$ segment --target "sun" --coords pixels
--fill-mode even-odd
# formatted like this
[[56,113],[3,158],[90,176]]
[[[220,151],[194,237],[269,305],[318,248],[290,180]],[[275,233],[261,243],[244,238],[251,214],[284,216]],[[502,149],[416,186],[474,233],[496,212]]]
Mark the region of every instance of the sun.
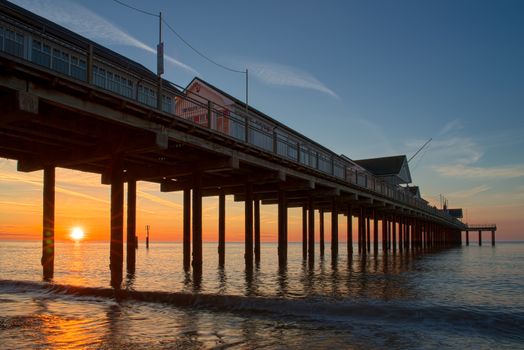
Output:
[[84,230],[80,227],[73,227],[71,230],[70,234],[70,238],[76,241],[79,241],[85,238],[85,235]]

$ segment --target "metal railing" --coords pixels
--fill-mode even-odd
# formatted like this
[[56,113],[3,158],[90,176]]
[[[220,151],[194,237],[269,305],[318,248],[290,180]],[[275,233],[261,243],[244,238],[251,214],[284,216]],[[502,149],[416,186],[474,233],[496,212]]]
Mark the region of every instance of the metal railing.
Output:
[[[164,99],[161,110],[175,118],[181,118],[212,131],[299,165],[330,177],[335,180],[410,206],[455,223],[460,222],[446,213],[430,206],[423,200],[413,197],[407,188],[385,182],[333,152],[274,120],[252,112],[246,112],[243,105],[222,106],[194,93],[177,93],[172,90],[162,89]],[[96,55],[89,57],[91,50],[80,47],[73,47],[63,40],[38,31],[0,14],[0,51],[32,62],[46,69],[92,85],[153,108],[157,108],[156,91],[157,82],[151,77],[144,77],[122,68],[116,64]],[[91,77],[84,73],[91,72]]]

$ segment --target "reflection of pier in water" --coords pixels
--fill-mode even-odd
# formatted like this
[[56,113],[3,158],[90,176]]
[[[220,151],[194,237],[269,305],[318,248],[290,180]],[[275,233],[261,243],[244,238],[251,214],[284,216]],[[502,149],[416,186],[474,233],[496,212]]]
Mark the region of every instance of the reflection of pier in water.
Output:
[[183,191],[183,265],[189,272],[192,268],[194,286],[197,291],[202,274],[202,197],[219,196],[218,252],[220,265],[224,265],[226,221],[225,198],[227,194],[245,203],[245,250],[246,280],[257,279],[252,270],[260,261],[260,204],[278,205],[278,260],[282,273],[286,271],[288,239],[288,208],[301,207],[303,216],[303,258],[313,267],[315,258],[315,213],[320,212],[320,256],[324,255],[324,213],[331,213],[331,255],[336,267],[339,242],[339,215],[346,218],[346,241],[349,256],[353,255],[353,220],[357,219],[357,249],[366,265],[369,258],[364,256],[450,247],[461,244],[461,232],[466,226],[447,213],[430,206],[404,187],[385,182],[346,157],[342,157],[277,121],[229,96],[227,106],[198,95],[200,81],[195,84],[196,92],[178,89],[174,84],[160,79],[142,66],[59,26],[9,3],[0,1],[0,97],[2,104],[0,115],[0,156],[17,160],[19,172],[43,171],[43,236],[42,259],[44,279],[52,279],[54,267],[55,168],[59,167],[100,174],[102,183],[111,186],[110,265],[112,286],[120,289],[123,277],[124,235],[124,184],[127,183],[127,269],[131,283],[135,268],[136,222],[136,182],[143,181],[159,183],[161,191]]

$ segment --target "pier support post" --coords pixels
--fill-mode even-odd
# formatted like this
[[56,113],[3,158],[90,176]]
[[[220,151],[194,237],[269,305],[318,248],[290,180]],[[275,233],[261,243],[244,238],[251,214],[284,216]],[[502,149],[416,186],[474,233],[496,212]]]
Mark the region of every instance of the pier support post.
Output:
[[332,199],[332,204],[331,227],[332,232],[331,236],[331,249],[332,259],[336,259],[338,255],[338,197],[337,199],[336,197]]
[[189,270],[191,263],[191,192],[190,188],[185,188],[183,191],[183,264],[185,270]]
[[325,233],[324,228],[324,210],[325,209],[321,208],[319,210],[319,227],[320,251],[320,256],[323,257],[324,255],[325,250],[324,233]]
[[261,247],[260,234],[260,201],[258,198],[254,200],[254,241],[255,245],[254,250],[255,258],[255,262],[258,263],[260,262],[260,251]]
[[192,265],[194,273],[198,276],[202,271],[202,265],[203,261],[202,252],[202,173],[194,173],[193,177],[194,183],[192,194],[193,195],[192,202],[192,233],[193,237],[192,252]]
[[348,256],[352,255],[353,251],[353,243],[352,239],[353,235],[352,216],[352,208],[350,203],[347,208],[347,250]]
[[309,196],[308,201],[308,253],[308,257],[311,262],[314,260],[314,255],[315,235],[315,219],[314,221],[315,215],[313,196]]
[[303,259],[307,259],[308,239],[308,233],[307,229],[308,225],[307,214],[307,206],[305,203],[302,207],[302,247]]
[[378,220],[377,213],[376,209],[373,209],[373,238],[374,255],[378,255]]
[[371,250],[371,230],[370,219],[369,210],[367,210],[366,217],[366,233],[367,251],[370,252]]
[[135,272],[136,264],[136,180],[129,180],[127,187],[128,192],[127,201],[127,253],[126,257],[127,265],[127,272],[132,274]]
[[54,257],[55,253],[54,236],[55,199],[55,170],[54,166],[49,166],[44,168],[43,189],[43,232],[41,265],[43,269],[43,280],[52,280],[54,273]]
[[245,186],[245,252],[244,254],[246,267],[252,267],[253,263],[253,197],[252,184],[248,182]]
[[478,230],[478,242],[479,246],[482,246],[482,231],[480,230]]
[[284,266],[287,262],[287,203],[285,190],[279,189],[278,194],[278,250],[279,266]]
[[382,217],[381,224],[382,222],[382,233],[382,248],[383,252],[386,252],[387,250],[387,223],[386,216],[385,213]]
[[113,163],[113,167],[111,173],[111,213],[110,228],[111,226],[110,256],[111,286],[115,289],[120,289],[121,287],[123,271],[123,226],[124,194],[124,186],[122,168],[120,161],[116,160]]
[[219,266],[223,267],[225,263],[225,205],[225,195],[223,192],[219,194],[218,213],[219,217],[218,218],[218,236],[219,240],[218,244]]
[[495,246],[495,232],[493,229],[491,232],[491,236],[492,246]]
[[395,216],[393,216],[392,225],[393,230],[392,231],[392,244],[393,252],[396,252],[397,248],[397,221]]

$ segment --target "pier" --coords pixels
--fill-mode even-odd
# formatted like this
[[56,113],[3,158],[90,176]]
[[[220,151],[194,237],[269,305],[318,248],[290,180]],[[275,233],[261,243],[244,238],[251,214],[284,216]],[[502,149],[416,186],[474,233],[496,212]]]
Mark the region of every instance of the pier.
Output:
[[491,245],[495,247],[495,235],[497,228],[495,224],[477,224],[475,225],[467,225],[465,231],[466,245],[469,246],[469,232],[478,232],[478,245],[482,247],[482,232],[485,231],[491,232]]
[[[357,220],[357,249],[360,254],[387,254],[401,251],[443,248],[461,245],[461,231],[469,232],[469,227],[445,211],[432,207],[406,187],[371,170],[369,165],[341,156],[197,77],[187,88],[181,88],[163,79],[159,87],[157,76],[142,66],[70,31],[7,2],[0,0],[0,97],[2,104],[0,115],[0,156],[16,160],[18,172],[44,171],[42,261],[44,279],[53,279],[54,243],[55,171],[58,167],[99,174],[103,184],[111,187],[110,265],[111,285],[118,290],[122,284],[124,248],[124,190],[127,190],[127,269],[134,272],[136,260],[136,182],[143,181],[157,183],[161,192],[183,191],[183,250],[183,266],[197,276],[201,275],[205,258],[202,253],[202,197],[219,197],[217,237],[219,264],[223,265],[227,254],[225,247],[227,216],[224,197],[229,196],[245,204],[245,266],[249,269],[260,262],[260,213],[264,205],[276,205],[278,209],[278,263],[284,267],[287,262],[288,230],[288,208],[302,208],[303,237],[303,258],[313,263],[318,254],[324,255],[324,241],[330,233],[332,258],[337,258],[339,239],[338,224],[341,217],[346,220],[348,254],[353,254],[353,221]],[[324,214],[331,214],[331,233],[324,232]],[[226,97],[214,100],[203,92],[207,90]],[[315,232],[315,213],[320,213],[320,232]],[[405,164],[405,155],[391,160]],[[320,243],[320,252],[314,252],[317,239]]]

